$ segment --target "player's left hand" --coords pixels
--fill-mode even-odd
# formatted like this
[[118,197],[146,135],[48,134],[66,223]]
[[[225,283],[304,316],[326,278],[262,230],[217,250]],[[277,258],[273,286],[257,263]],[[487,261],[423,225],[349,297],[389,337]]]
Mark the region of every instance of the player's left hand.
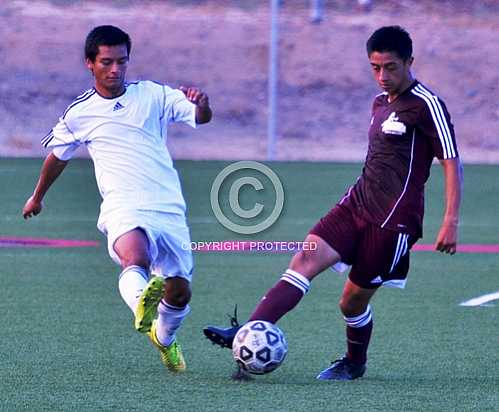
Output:
[[457,233],[458,225],[455,223],[448,223],[444,222],[441,227],[437,236],[435,244],[435,250],[439,251],[443,253],[448,253],[452,255],[456,253],[457,245]]
[[194,87],[188,87],[180,86],[179,88],[185,95],[189,101],[190,101],[199,107],[203,108],[205,107],[209,107],[209,99],[207,94],[203,92],[199,89]]

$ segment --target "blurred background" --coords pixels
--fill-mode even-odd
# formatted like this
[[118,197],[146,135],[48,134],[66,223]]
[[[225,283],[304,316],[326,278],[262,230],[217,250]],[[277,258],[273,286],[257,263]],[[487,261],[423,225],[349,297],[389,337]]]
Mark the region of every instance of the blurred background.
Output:
[[[195,132],[184,126],[172,127],[168,144],[173,157],[179,159],[267,159],[268,74],[270,34],[270,0],[214,0],[98,1],[54,0],[50,1],[0,0],[0,156],[34,156],[46,155],[39,142],[74,98],[92,85],[92,80],[83,63],[83,42],[89,30],[100,24],[116,24],[131,35],[133,44],[128,79],[151,79],[177,87],[182,84],[199,86],[209,94],[215,114],[213,122]],[[378,90],[371,76],[364,45],[370,34],[381,25],[398,24],[409,30],[414,42],[414,75],[446,101],[456,129],[462,158],[465,162],[490,163],[499,161],[499,49],[499,0],[370,0],[323,0],[322,20],[316,15],[309,0],[281,0],[279,16],[279,68],[276,160],[364,160],[371,103]],[[78,155],[87,156],[84,149]]]

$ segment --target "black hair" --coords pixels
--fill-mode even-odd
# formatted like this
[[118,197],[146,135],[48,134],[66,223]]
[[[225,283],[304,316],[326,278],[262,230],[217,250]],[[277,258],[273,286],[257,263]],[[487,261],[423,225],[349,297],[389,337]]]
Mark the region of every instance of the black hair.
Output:
[[125,32],[117,27],[110,25],[104,25],[102,26],[98,26],[91,30],[86,39],[85,44],[85,57],[91,61],[94,62],[99,50],[99,46],[103,45],[108,46],[113,46],[125,44],[127,48],[128,55],[130,55],[131,47],[131,41],[129,35]]
[[412,41],[408,32],[400,26],[386,26],[378,29],[371,35],[366,44],[367,53],[369,57],[374,52],[395,52],[403,61],[407,61],[412,55],[413,50],[412,45]]

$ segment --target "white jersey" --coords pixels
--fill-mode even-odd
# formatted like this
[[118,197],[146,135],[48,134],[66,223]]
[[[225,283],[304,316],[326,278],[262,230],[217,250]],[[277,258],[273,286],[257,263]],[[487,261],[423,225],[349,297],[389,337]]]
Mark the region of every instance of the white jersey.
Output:
[[106,219],[118,211],[129,210],[150,210],[171,213],[185,214],[185,202],[182,195],[179,178],[173,166],[171,157],[166,147],[167,125],[173,122],[183,122],[195,127],[195,105],[188,101],[182,91],[149,81],[127,83],[125,93],[115,98],[103,98],[93,88],[79,96],[67,109],[55,127],[41,142],[46,147],[53,147],[54,156],[62,160],[69,160],[77,148],[84,143],[93,161],[98,188],[103,199],[99,221],[99,229]]

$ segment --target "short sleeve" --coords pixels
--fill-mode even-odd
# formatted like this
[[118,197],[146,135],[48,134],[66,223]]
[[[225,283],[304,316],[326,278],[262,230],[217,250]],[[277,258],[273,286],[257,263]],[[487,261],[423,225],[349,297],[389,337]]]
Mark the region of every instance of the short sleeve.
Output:
[[55,127],[42,139],[41,144],[45,147],[52,147],[74,143],[75,143],[77,139],[72,131],[69,127],[66,120],[61,117]]
[[66,161],[71,158],[78,147],[80,146],[81,142],[76,139],[73,133],[67,124],[64,118],[60,118],[58,123],[56,125],[41,141],[42,145],[46,148],[53,147],[53,153],[58,159]]
[[59,160],[66,161],[70,160],[80,145],[81,144],[75,143],[71,144],[59,146],[57,146],[52,150],[52,154],[58,158]]
[[187,99],[182,91],[177,89],[172,89],[167,86],[164,86],[164,117],[167,123],[186,123],[196,129],[196,106]]
[[429,137],[430,141],[435,157],[441,160],[459,157],[455,136],[454,128],[451,122],[450,116],[444,103],[436,96],[432,96],[425,95],[425,104],[421,111],[418,126],[424,134]]

